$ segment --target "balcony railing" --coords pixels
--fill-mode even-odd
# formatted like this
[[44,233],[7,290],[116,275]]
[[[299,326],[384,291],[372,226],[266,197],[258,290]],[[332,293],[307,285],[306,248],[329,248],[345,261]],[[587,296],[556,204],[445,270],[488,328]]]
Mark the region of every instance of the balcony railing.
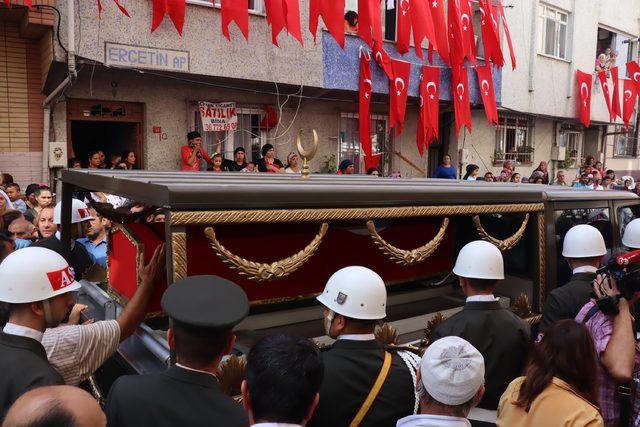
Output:
[[521,151],[505,153],[501,151],[494,151],[493,161],[494,165],[499,165],[503,164],[507,160],[511,160],[515,161],[517,165],[532,165],[534,157],[534,152],[532,148],[523,150],[521,146]]

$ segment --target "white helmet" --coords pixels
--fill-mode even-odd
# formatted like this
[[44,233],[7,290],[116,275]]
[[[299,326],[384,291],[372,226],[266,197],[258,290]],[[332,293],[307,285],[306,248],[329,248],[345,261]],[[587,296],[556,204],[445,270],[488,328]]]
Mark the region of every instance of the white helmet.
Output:
[[367,268],[359,266],[351,266],[339,270],[330,277],[323,292],[316,299],[326,307],[336,313],[350,318],[364,320],[376,320],[386,318],[386,308],[387,296],[386,287],[382,278],[375,272]]
[[[71,223],[74,224],[94,219],[85,203],[77,199],[72,199]],[[58,202],[54,209],[54,223],[60,225],[61,223],[61,216],[62,202]]]
[[75,280],[68,264],[62,256],[51,250],[38,247],[27,247],[14,252],[5,258],[0,265],[0,301],[13,304],[21,304],[42,301],[76,290],[82,287]]
[[580,224],[573,227],[566,233],[563,244],[563,250],[562,255],[567,258],[589,258],[593,257],[604,256],[607,252],[604,240],[600,232],[593,226],[584,224]]
[[494,280],[500,280],[504,279],[504,266],[502,254],[496,246],[484,240],[477,240],[466,244],[459,252],[453,271],[457,276],[467,278]]
[[622,240],[623,245],[629,248],[634,249],[640,249],[640,219],[634,219],[626,226]]

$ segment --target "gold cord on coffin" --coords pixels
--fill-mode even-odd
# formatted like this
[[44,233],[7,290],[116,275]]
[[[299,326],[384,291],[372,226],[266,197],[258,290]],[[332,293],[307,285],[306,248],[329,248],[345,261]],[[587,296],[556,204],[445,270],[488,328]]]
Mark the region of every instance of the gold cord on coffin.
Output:
[[318,233],[309,245],[299,252],[292,256],[272,263],[259,263],[247,260],[234,254],[224,247],[217,239],[214,231],[212,227],[207,227],[204,232],[218,258],[232,270],[236,272],[241,276],[251,280],[261,282],[278,280],[284,278],[297,270],[301,267],[314,255],[326,234],[329,225],[323,222]]
[[515,234],[508,238],[503,240],[499,240],[489,235],[483,227],[481,223],[480,217],[477,215],[473,216],[473,221],[476,227],[478,233],[482,239],[491,243],[498,247],[503,252],[511,249],[520,241],[524,234],[530,218],[530,214],[527,213],[524,220],[522,224],[518,230]]
[[367,221],[367,227],[372,238],[377,246],[389,259],[397,264],[408,266],[414,265],[422,262],[430,256],[439,246],[443,238],[449,223],[449,218],[444,218],[439,231],[435,237],[428,243],[418,248],[411,250],[406,250],[400,249],[388,243],[377,233],[375,225],[373,221]]

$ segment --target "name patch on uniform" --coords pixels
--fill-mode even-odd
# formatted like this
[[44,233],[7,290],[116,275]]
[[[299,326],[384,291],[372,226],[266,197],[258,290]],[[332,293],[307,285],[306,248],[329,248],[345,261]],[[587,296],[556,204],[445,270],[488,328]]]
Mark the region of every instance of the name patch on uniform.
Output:
[[50,283],[53,290],[56,291],[63,289],[70,285],[74,282],[74,277],[69,267],[67,267],[61,270],[47,273],[48,278]]
[[337,295],[336,301],[339,305],[343,305],[346,301],[347,297],[347,295],[341,292],[339,292],[338,297]]

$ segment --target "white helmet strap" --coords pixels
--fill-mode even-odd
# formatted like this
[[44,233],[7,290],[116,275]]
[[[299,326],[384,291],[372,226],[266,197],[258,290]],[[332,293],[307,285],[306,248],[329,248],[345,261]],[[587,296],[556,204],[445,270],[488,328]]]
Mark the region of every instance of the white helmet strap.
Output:
[[50,300],[46,300],[42,301],[46,324],[47,328],[52,328],[56,326],[54,323],[51,311]]

